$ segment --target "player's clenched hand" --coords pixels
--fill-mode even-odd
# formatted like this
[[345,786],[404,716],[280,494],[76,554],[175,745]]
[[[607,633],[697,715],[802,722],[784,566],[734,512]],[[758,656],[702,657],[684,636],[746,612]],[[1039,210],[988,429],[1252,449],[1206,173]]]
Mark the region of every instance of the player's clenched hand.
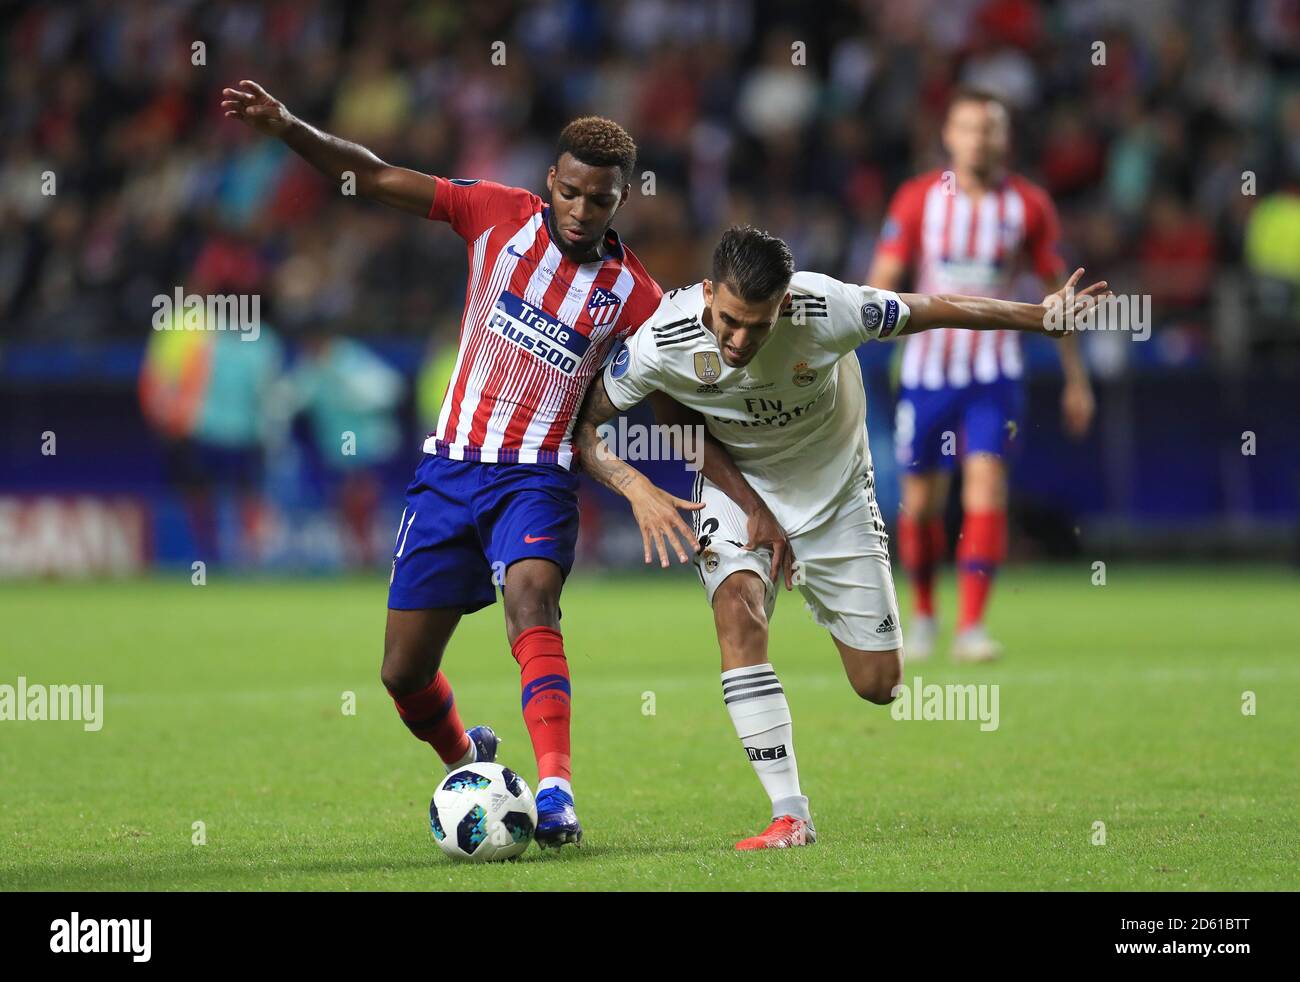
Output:
[[793,567],[795,556],[787,533],[770,510],[764,505],[749,515],[748,520],[749,540],[744,548],[749,552],[761,548],[769,548],[772,554],[770,578],[774,584],[783,579],[787,590],[793,590]]
[[239,119],[265,135],[279,136],[294,119],[281,102],[265,91],[260,85],[250,80],[242,80],[237,88],[224,88],[222,106],[225,116]]
[[[691,528],[678,513],[678,509],[692,511],[701,509],[704,504],[684,500],[667,493],[647,480],[641,480],[627,495],[643,537],[644,562],[651,563],[652,543],[658,554],[661,567],[666,568],[670,565],[668,555],[670,551],[675,551],[680,563],[687,563],[691,554],[699,550],[698,541]],[[689,554],[682,542],[690,546]]]

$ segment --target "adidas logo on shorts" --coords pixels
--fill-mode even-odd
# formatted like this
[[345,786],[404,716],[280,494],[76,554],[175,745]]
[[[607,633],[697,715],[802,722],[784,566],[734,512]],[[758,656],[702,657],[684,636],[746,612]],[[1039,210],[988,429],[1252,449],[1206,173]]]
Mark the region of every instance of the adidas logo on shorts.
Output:
[[877,634],[891,633],[897,629],[892,613],[883,620],[876,630]]

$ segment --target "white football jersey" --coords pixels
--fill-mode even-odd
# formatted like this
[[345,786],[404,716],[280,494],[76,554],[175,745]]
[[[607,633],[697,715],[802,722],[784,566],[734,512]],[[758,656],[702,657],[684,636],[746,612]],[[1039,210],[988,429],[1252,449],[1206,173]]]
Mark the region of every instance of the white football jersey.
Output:
[[656,310],[607,364],[602,378],[613,405],[627,410],[655,391],[662,391],[680,403],[702,413],[711,434],[727,447],[740,470],[791,535],[817,525],[871,463],[866,438],[866,401],[860,368],[852,351],[863,342],[897,336],[911,312],[896,293],[841,282],[823,274],[796,271],[791,283],[792,301],[775,324],[769,339],[745,368],[727,367],[713,333],[702,324],[705,307],[702,284],[667,292]]

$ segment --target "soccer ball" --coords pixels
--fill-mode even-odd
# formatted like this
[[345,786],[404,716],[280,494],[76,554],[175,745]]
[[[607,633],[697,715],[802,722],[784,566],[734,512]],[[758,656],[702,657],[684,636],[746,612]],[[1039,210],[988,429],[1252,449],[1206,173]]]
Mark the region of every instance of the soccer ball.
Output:
[[475,762],[452,771],[436,789],[430,802],[429,815],[433,837],[446,854],[456,860],[475,862],[498,861],[516,858],[526,850],[533,837],[537,822],[537,811],[533,793],[525,781],[508,768],[498,764]]

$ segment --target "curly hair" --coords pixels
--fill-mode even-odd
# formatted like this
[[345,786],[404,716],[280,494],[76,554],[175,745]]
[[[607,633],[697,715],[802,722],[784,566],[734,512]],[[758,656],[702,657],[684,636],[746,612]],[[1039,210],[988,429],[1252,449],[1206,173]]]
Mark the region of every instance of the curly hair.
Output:
[[566,152],[582,163],[595,167],[612,166],[619,167],[624,185],[631,182],[637,158],[637,148],[629,134],[618,124],[606,118],[595,116],[585,116],[572,120],[561,132],[556,150],[556,161]]

